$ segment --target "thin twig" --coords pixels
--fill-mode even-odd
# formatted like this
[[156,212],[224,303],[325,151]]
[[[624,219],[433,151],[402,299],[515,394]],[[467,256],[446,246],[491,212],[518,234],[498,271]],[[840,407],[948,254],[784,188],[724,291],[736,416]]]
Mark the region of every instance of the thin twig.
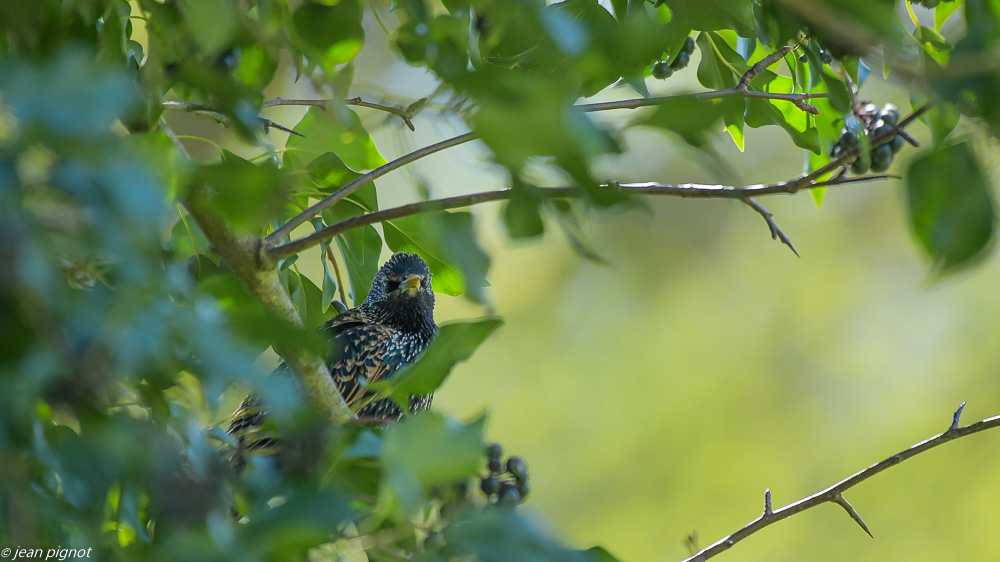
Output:
[[816,506],[826,503],[836,503],[842,506],[870,537],[871,533],[852,506],[843,497],[843,493],[870,478],[912,457],[950,441],[1000,426],[1000,415],[991,417],[964,427],[959,427],[958,420],[965,403],[953,415],[951,426],[945,432],[918,443],[894,455],[872,465],[825,489],[779,509],[763,514],[737,531],[723,538],[688,558],[683,562],[701,562],[729,549],[738,542],[776,522]]
[[272,246],[286,237],[297,227],[314,216],[329,208],[362,186],[392,171],[429,155],[472,140],[477,138],[477,134],[469,132],[422,148],[402,156],[360,176],[297,215],[263,239],[265,247]]
[[[302,213],[290,219],[287,223],[265,238],[265,248],[275,245],[289,235],[294,228],[333,205],[366,183],[384,174],[430,154],[470,141],[478,137],[476,133],[469,132],[434,144],[405,155],[365,174],[337,190]],[[578,105],[573,107],[585,112],[603,111],[617,109],[630,109],[661,104],[672,99],[689,98],[708,100],[729,97],[754,97],[799,102],[809,99],[827,97],[826,93],[809,94],[811,93],[786,94],[752,91],[748,90],[747,86],[754,76],[766,67],[760,65],[768,60],[768,66],[781,58],[771,55],[747,70],[741,78],[740,83],[735,87],[718,91],[651,98],[644,98]],[[785,52],[785,48],[778,51]]]
[[754,199],[751,196],[743,200],[744,203],[763,217],[769,227],[771,234],[773,240],[779,240],[788,247],[797,257],[801,257],[796,250],[788,237],[777,224],[771,213]]
[[[227,127],[231,125],[231,121],[229,117],[219,112],[207,104],[195,102],[188,102],[168,100],[162,102],[163,108],[173,110],[180,110],[207,115],[219,123]],[[279,124],[267,118],[259,117],[264,130],[265,134],[272,128],[301,137],[305,136],[297,132],[292,129]]]
[[[343,101],[346,105],[351,105],[379,110],[398,116],[411,131],[415,131],[415,127],[412,122],[414,114],[413,108],[418,106],[413,104],[405,108],[369,102],[358,96],[358,97],[349,98]],[[324,109],[335,99],[319,99],[315,100],[305,99],[284,99],[279,97],[271,100],[265,101],[260,108],[264,109],[277,106],[309,106],[320,107]]]
[[326,256],[334,270],[336,281],[341,302],[343,303],[347,302],[342,280],[340,270],[334,255],[330,246],[327,246],[326,252]]
[[[512,189],[502,189],[418,202],[354,216],[330,225],[301,238],[265,250],[267,262],[274,262],[305,250],[337,235],[359,227],[417,214],[466,207],[487,202],[509,199],[512,195]],[[638,183],[630,184],[611,183],[600,186],[606,189],[621,189],[631,193],[646,195],[674,196],[685,198],[713,198],[745,200],[752,197],[781,194],[793,194],[807,189],[873,181],[899,177],[894,175],[878,174],[858,177],[842,177],[821,181],[810,180],[803,182],[802,178],[773,184],[753,185],[740,188],[722,185]],[[538,196],[551,199],[574,198],[582,196],[586,193],[580,188],[572,186],[538,188]]]

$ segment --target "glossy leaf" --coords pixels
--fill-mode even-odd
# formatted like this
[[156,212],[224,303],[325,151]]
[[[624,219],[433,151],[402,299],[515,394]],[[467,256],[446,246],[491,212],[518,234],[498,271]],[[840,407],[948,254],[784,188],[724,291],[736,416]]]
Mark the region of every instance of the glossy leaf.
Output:
[[[419,510],[425,494],[435,485],[448,484],[475,474],[482,456],[485,416],[467,425],[433,412],[427,412],[420,415],[409,417],[394,425],[385,433],[380,457],[384,466],[382,496],[379,501],[385,508],[397,513],[399,518],[407,519]],[[397,505],[402,508],[401,513],[392,508]]]
[[756,30],[756,24],[754,16],[753,4],[751,0],[706,0],[694,2],[679,0],[669,0],[668,4],[672,12],[687,23],[692,29],[706,31],[725,29],[733,29],[741,36],[748,37],[753,36]]
[[331,104],[326,110],[312,106],[294,129],[304,137],[290,136],[283,159],[284,167],[292,169],[303,169],[309,162],[326,153],[333,153],[352,170],[361,171],[372,169],[385,163],[371,138],[354,112],[344,107]]
[[438,334],[430,346],[416,362],[404,368],[393,377],[391,384],[393,398],[403,404],[407,404],[410,395],[427,394],[437,390],[456,365],[469,359],[478,347],[503,323],[494,317],[480,320],[467,322],[454,322],[442,325]]
[[911,227],[921,248],[931,259],[935,270],[940,273],[947,273],[968,264],[988,247],[994,238],[996,218],[988,179],[968,142],[944,147],[924,155],[913,161],[906,176],[907,200]]

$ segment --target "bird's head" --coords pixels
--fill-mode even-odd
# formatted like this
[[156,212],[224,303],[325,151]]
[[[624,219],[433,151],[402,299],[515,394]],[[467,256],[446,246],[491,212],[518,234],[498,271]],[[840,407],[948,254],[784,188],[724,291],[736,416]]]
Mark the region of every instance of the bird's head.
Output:
[[395,253],[377,272],[367,298],[360,308],[375,321],[403,330],[418,332],[424,330],[428,324],[433,327],[434,294],[431,285],[431,274],[425,261],[418,254],[402,253]]

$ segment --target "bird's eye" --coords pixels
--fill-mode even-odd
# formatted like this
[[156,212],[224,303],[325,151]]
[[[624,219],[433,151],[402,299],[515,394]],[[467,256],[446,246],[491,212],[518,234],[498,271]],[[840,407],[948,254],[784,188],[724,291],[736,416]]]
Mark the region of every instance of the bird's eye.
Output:
[[421,287],[427,289],[430,285],[430,278],[428,277],[422,277],[421,280]]
[[385,280],[385,292],[392,292],[399,288],[400,283],[399,281],[389,280]]

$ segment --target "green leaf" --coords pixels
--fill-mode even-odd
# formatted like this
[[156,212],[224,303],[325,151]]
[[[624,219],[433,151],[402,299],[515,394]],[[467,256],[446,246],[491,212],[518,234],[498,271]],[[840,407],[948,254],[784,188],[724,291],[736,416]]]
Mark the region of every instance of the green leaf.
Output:
[[374,143],[355,113],[348,108],[331,103],[325,110],[318,107],[311,107],[294,129],[305,137],[289,136],[282,164],[287,168],[295,170],[304,169],[306,165],[325,153],[333,153],[349,168],[356,171],[373,169],[387,162],[379,153]]
[[482,288],[488,285],[485,276],[490,261],[476,241],[473,215],[468,212],[436,212],[403,217],[382,223],[386,243],[393,252],[408,252],[420,254],[427,263],[433,276],[432,283],[435,292],[456,296],[468,292],[470,297],[477,302],[484,302]]
[[246,525],[237,525],[239,536],[235,539],[238,544],[246,544],[255,552],[265,555],[269,560],[301,560],[305,558],[306,550],[329,540],[331,529],[336,529],[350,517],[352,512],[345,498],[329,490],[303,490],[285,498],[285,502],[256,514]]
[[[696,42],[702,55],[697,71],[697,76],[700,83],[707,88],[716,90],[730,88],[737,85],[739,78],[746,69],[746,65],[742,61],[734,66],[731,61],[726,60],[720,50],[728,49],[728,45],[719,37],[704,31],[698,35]],[[733,52],[734,56],[739,57],[737,53]]]
[[307,51],[312,53],[318,63],[333,76],[337,65],[353,60],[361,50],[366,40],[362,20],[364,9],[362,3],[357,0],[341,0],[330,4],[325,5],[309,1],[304,2],[294,13],[292,19],[296,33],[302,40]]
[[438,334],[427,350],[422,354],[416,362],[404,367],[391,378],[392,391],[391,396],[403,405],[408,404],[409,395],[427,394],[437,390],[450,373],[454,366],[469,359],[475,350],[503,323],[498,318],[486,318],[480,320],[464,322],[454,322],[442,325]]
[[914,160],[906,175],[907,196],[911,227],[922,249],[932,260],[934,269],[939,273],[947,273],[968,264],[982,253],[993,239],[996,221],[987,177],[967,140],[963,143],[939,148]]
[[445,527],[444,532],[448,545],[470,559],[494,562],[512,560],[564,562],[609,562],[617,560],[601,548],[579,551],[567,548],[543,531],[544,527],[538,525],[516,510],[502,509],[484,509]]
[[539,207],[542,200],[537,187],[526,183],[514,175],[511,197],[503,207],[503,218],[508,232],[512,238],[532,238],[540,235],[545,231]]
[[[0,60],[0,89],[3,93],[3,102],[17,118],[16,127],[23,130],[38,128],[55,137],[82,137],[107,133],[114,119],[126,112],[130,104],[135,102],[134,89],[131,81],[123,73],[113,72],[97,65],[82,52],[71,52],[36,65],[21,64],[9,57]],[[64,101],[73,99],[73,104]]]
[[935,19],[935,28],[939,31],[951,15],[961,7],[965,0],[956,0],[948,2],[940,2],[935,10],[934,21]]
[[[382,248],[382,239],[372,225],[353,229],[337,236],[336,240],[344,258],[351,287],[351,294],[354,305],[359,305],[367,296],[376,273],[380,265],[379,260]],[[328,225],[361,214],[377,210],[377,196],[374,184],[368,183],[331,208],[323,212],[323,221]]]
[[753,37],[757,31],[752,0],[667,0],[672,13],[683,20],[694,30],[707,31],[726,29],[734,29],[738,35],[745,37]]
[[689,96],[685,96],[668,100],[656,107],[654,111],[636,119],[633,124],[657,127],[673,132],[681,136],[688,142],[699,147],[702,138],[705,134],[716,132],[714,126],[721,120],[724,114],[743,104],[745,100],[732,98],[727,98],[712,100],[700,100]]
[[291,269],[286,269],[280,272],[290,297],[297,309],[307,330],[317,329],[326,319],[322,314],[325,309],[323,292],[307,277]]
[[251,230],[258,230],[278,215],[278,210],[282,209],[287,197],[290,187],[287,177],[280,168],[269,162],[256,165],[228,151],[224,151],[222,162],[211,165],[196,167],[189,173],[187,180],[188,189],[195,189],[208,185],[214,192],[214,207],[236,225]]
[[229,47],[235,34],[239,31],[240,23],[238,19],[239,15],[232,7],[231,3],[226,0],[197,0],[192,2],[185,2],[183,12],[189,29],[203,51],[214,55]]
[[[816,153],[821,151],[818,130],[810,123],[810,115],[787,101],[754,98],[747,100],[746,125],[755,128],[771,125],[778,125],[786,131],[796,145]],[[792,93],[794,86],[793,81],[788,77],[773,75],[765,77],[759,77],[753,81],[754,85],[762,91],[777,93]]]
[[475,475],[482,457],[485,416],[465,425],[431,411],[406,418],[401,422],[390,427],[384,434],[381,455],[384,471],[379,501],[382,507],[394,515],[396,519],[407,519],[417,514],[422,508],[425,496],[432,486],[452,483]]
[[[931,131],[934,146],[942,144],[948,136],[955,128],[959,122],[960,116],[958,109],[954,105],[947,103],[937,102],[919,118]],[[914,111],[929,101],[928,97],[914,89],[911,93],[911,106]]]

